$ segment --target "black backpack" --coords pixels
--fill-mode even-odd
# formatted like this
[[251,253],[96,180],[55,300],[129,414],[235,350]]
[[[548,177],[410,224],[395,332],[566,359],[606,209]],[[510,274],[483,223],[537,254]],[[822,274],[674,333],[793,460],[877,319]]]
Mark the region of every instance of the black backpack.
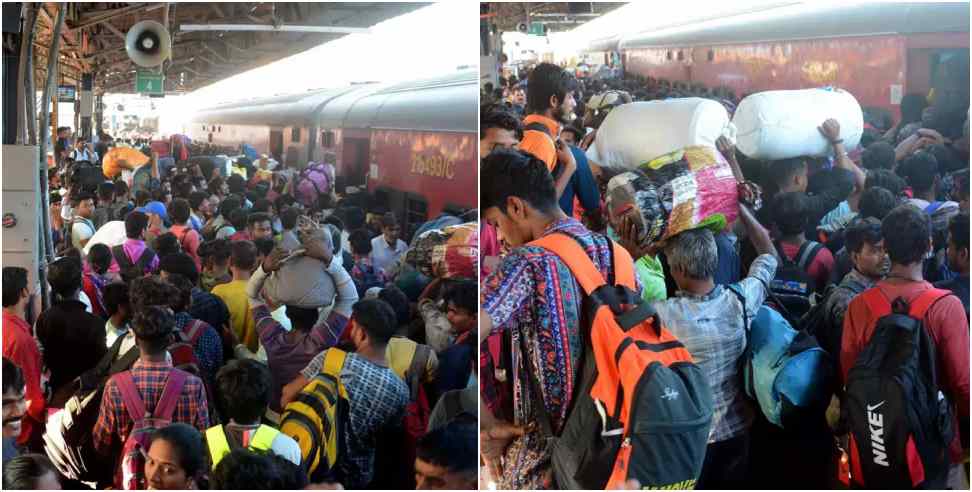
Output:
[[143,251],[136,263],[133,264],[121,245],[112,246],[112,252],[115,259],[119,266],[121,278],[124,282],[128,283],[137,278],[144,276],[146,271],[156,255],[152,249],[146,247]]
[[807,268],[818,253],[824,246],[816,241],[807,241],[802,244],[794,260],[789,260],[784,253],[781,245],[777,240],[774,244],[779,254],[781,264],[770,284],[770,291],[774,296],[771,303],[783,305],[778,306],[792,326],[798,326],[798,322],[811,308],[810,300],[813,294],[818,288],[815,279],[807,273]]
[[[835,358],[839,357],[843,330],[843,326],[835,326],[831,318],[829,298],[834,295],[838,289],[847,289],[840,285],[828,285],[823,294],[814,296],[816,301],[811,309],[800,319],[799,324],[795,327],[815,337],[821,347]],[[865,290],[865,286],[856,282],[859,293]]]
[[950,404],[939,390],[936,371],[935,346],[922,321],[931,305],[951,293],[937,288],[924,291],[909,303],[898,297],[892,304],[881,290],[876,287],[860,293],[872,314],[879,317],[872,336],[858,356],[847,377],[845,402],[841,405],[842,415],[850,430],[849,453],[852,480],[859,486],[874,489],[942,488],[950,465],[948,450],[953,434]]

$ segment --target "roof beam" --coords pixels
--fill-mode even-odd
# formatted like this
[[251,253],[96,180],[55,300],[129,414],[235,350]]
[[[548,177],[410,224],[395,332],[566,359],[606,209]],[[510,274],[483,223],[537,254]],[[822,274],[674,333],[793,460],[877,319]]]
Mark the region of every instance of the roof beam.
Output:
[[126,35],[122,32],[110,22],[104,22],[103,25],[110,31],[120,38],[123,42],[126,41]]
[[210,53],[224,63],[230,63],[229,59],[208,45],[208,43],[202,43],[202,48]]
[[103,14],[83,20],[72,26],[69,26],[72,31],[89,27],[106,22],[121,16],[132,14],[151,7],[164,5],[163,4],[147,3],[132,5],[112,10]]

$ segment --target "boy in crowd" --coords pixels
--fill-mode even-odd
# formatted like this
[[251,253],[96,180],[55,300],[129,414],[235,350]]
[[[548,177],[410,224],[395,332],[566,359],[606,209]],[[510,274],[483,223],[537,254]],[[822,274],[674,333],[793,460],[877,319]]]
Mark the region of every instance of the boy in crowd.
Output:
[[[27,443],[35,432],[40,432],[46,419],[44,414],[45,400],[41,383],[42,359],[37,342],[32,335],[32,329],[26,318],[26,310],[33,297],[32,290],[28,284],[28,273],[25,268],[9,266],[2,269],[2,300],[3,304],[2,333],[4,366],[4,425],[5,449],[7,434],[7,370],[6,363],[8,359],[22,374],[22,378],[16,390],[21,402],[25,395],[28,404],[25,412],[14,412],[25,416],[21,421],[11,420],[11,424],[21,433],[12,437],[22,444]],[[10,401],[19,400],[15,398]]]
[[169,229],[169,232],[175,235],[181,248],[181,250],[191,256],[197,267],[197,270],[201,270],[201,262],[199,257],[198,250],[202,240],[201,236],[192,226],[190,222],[191,209],[188,201],[178,197],[171,202],[168,209],[168,213],[172,220],[173,224]]
[[408,248],[407,244],[400,238],[401,232],[401,228],[395,216],[391,213],[387,213],[380,218],[382,234],[372,239],[371,244],[372,248],[371,257],[374,267],[384,272],[390,272],[397,269],[397,263],[400,257],[405,253]]
[[368,289],[385,285],[386,279],[383,271],[375,266],[371,256],[373,243],[366,229],[357,229],[350,234],[349,239],[353,260],[353,266],[350,270],[350,274],[355,284],[359,297],[363,298]]
[[949,231],[947,251],[948,268],[958,274],[954,279],[937,282],[934,287],[950,290],[962,301],[967,317],[969,313],[970,290],[970,279],[969,275],[970,267],[969,226],[969,211],[964,211],[952,217],[949,224]]
[[446,310],[446,316],[456,337],[450,346],[438,356],[440,369],[436,372],[436,394],[440,395],[448,391],[462,389],[468,385],[476,353],[476,342],[477,338],[474,334],[477,327],[478,300],[478,287],[476,283],[470,280],[462,280],[451,285],[443,294]]
[[231,282],[214,287],[212,293],[224,302],[229,311],[230,317],[230,327],[234,332],[236,337],[252,352],[257,352],[259,345],[259,341],[254,318],[250,310],[246,287],[252,273],[257,265],[257,249],[252,241],[238,241],[231,244],[230,270],[233,278]]
[[202,271],[200,275],[200,284],[203,290],[209,292],[217,285],[223,284],[232,281],[232,276],[229,270],[229,265],[231,254],[230,245],[227,240],[211,240],[201,244],[198,251],[202,265]]
[[94,198],[91,194],[85,193],[81,193],[71,198],[74,215],[72,219],[71,234],[71,245],[81,251],[97,230],[97,228],[92,219],[95,209]]

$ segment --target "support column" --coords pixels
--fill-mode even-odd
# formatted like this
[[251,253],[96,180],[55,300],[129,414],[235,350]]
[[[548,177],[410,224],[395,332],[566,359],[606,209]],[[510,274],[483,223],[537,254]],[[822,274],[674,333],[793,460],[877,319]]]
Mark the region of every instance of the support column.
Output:
[[24,51],[22,44],[23,36],[21,19],[23,9],[21,3],[14,3],[2,9],[2,34],[3,40],[2,63],[2,76],[3,84],[2,99],[6,102],[15,102],[15,104],[6,104],[2,116],[2,123],[3,127],[2,138],[3,144],[23,144],[24,138],[23,134],[25,117],[25,102],[20,96],[23,90],[24,66],[22,62]]
[[82,75],[81,88],[79,95],[79,100],[80,108],[79,112],[80,118],[80,133],[88,142],[92,142],[92,116],[94,107],[93,88],[93,80],[94,78],[92,73],[86,73]]

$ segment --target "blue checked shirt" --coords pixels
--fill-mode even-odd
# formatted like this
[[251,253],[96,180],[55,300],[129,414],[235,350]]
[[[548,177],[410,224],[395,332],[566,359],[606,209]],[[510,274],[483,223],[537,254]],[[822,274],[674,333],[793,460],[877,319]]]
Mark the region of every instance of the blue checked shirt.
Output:
[[204,321],[217,330],[221,330],[224,324],[228,325],[230,318],[228,308],[220,298],[197,287],[194,287],[191,292],[191,305],[188,311],[189,315],[193,318]]
[[[194,354],[199,363],[202,374],[206,381],[211,384],[214,382],[216,373],[223,364],[223,351],[221,338],[214,328],[207,323],[203,322],[202,331],[193,348]],[[187,312],[175,313],[175,330],[183,331],[186,327],[194,318]]]
[[[708,443],[720,442],[738,436],[748,429],[752,421],[752,411],[743,392],[741,375],[738,370],[739,359],[746,347],[746,326],[743,320],[743,307],[736,295],[721,285],[717,285],[709,294],[699,296],[679,291],[676,296],[653,304],[663,323],[686,347],[710,384],[713,398],[713,422]],[[776,274],[777,260],[771,255],[764,254],[758,257],[750,267],[749,276],[737,283],[746,301],[747,323],[750,323],[768,295],[766,287]]]

